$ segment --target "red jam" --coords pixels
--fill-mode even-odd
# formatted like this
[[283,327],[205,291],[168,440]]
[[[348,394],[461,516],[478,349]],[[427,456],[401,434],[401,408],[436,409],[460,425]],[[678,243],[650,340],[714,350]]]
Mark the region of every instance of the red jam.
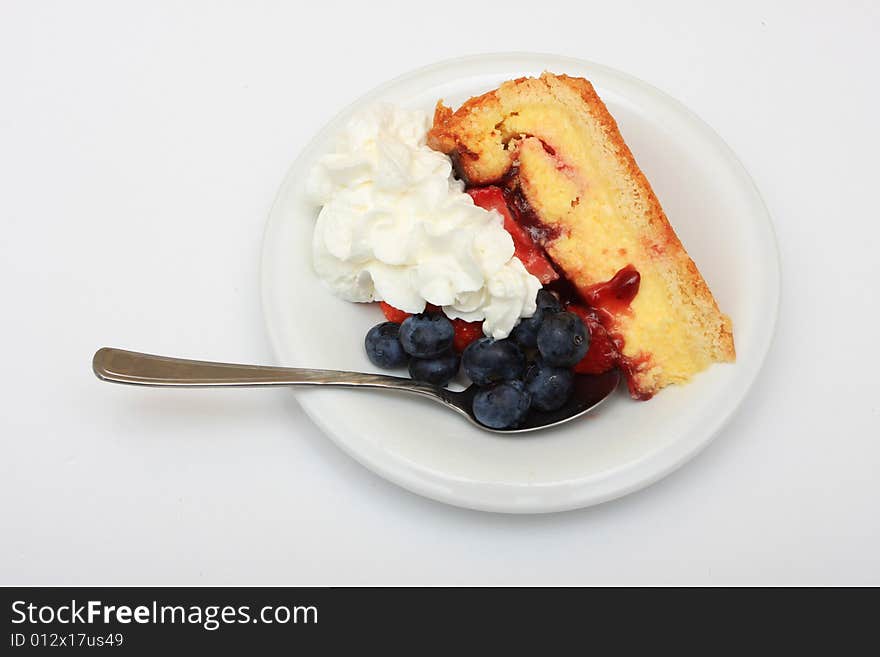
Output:
[[484,336],[482,322],[467,322],[461,319],[453,319],[452,322],[454,329],[453,347],[457,353],[462,353],[470,343]]
[[582,291],[583,298],[596,310],[602,324],[608,332],[617,348],[619,356],[619,366],[625,373],[631,396],[638,400],[650,400],[651,394],[638,391],[633,387],[633,375],[647,366],[651,356],[640,353],[634,356],[625,356],[623,352],[625,342],[622,335],[616,329],[616,316],[631,313],[631,303],[638,293],[640,286],[640,273],[630,264],[621,269],[608,281],[590,286]]
[[559,236],[560,232],[558,228],[543,223],[524,195],[519,183],[519,166],[513,166],[503,180],[504,196],[507,204],[517,223],[525,229],[536,244],[545,247],[547,243]]
[[514,240],[515,255],[523,264],[527,271],[539,279],[541,283],[545,285],[559,278],[558,274],[542,249],[536,244],[530,231],[513,216],[503,192],[499,187],[491,186],[487,187],[467,189],[475,204],[485,209],[498,211],[504,219],[504,227]]
[[388,321],[397,323],[401,323],[412,314],[398,309],[383,301],[379,302],[383,313]]
[[630,312],[630,304],[637,294],[640,286],[640,273],[630,264],[621,269],[608,281],[587,287],[582,293],[583,297],[591,306],[611,314],[626,313]]
[[633,375],[646,367],[650,360],[650,356],[641,353],[634,357],[620,356],[620,366],[624,373],[626,378],[630,394],[633,399],[640,401],[647,401],[653,397],[653,393],[636,390],[633,384]]

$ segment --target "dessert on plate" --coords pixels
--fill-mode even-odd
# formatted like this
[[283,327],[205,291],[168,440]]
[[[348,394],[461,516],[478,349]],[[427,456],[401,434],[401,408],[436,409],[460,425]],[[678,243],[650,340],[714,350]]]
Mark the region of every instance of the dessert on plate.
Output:
[[732,327],[678,238],[607,109],[587,80],[546,73],[537,78],[519,78],[470,100],[454,111],[439,101],[433,115],[382,104],[352,118],[332,150],[319,160],[308,183],[310,195],[321,206],[313,238],[313,260],[316,273],[339,297],[355,302],[379,302],[387,320],[369,331],[364,345],[372,363],[387,368],[408,366],[412,378],[444,386],[461,370],[481,390],[473,409],[482,423],[499,429],[518,425],[531,408],[546,412],[562,406],[571,393],[573,376],[591,376],[619,366],[635,399],[647,399],[669,384],[684,383],[714,362],[735,360]]

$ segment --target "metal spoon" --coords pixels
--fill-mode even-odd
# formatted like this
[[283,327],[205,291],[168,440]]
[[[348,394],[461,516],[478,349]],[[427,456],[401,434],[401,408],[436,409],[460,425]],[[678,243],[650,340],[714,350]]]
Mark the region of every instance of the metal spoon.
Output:
[[324,386],[391,390],[412,393],[434,400],[459,413],[481,429],[497,433],[522,433],[561,424],[582,415],[604,401],[616,388],[621,378],[616,369],[600,375],[576,375],[573,395],[561,409],[551,412],[531,410],[524,424],[514,429],[493,429],[480,424],[473,414],[472,402],[478,388],[473,385],[460,392],[453,391],[401,377],[354,372],[232,364],[172,358],[104,347],[98,350],[93,357],[93,371],[99,379],[110,382],[159,387],[249,387],[272,386]]

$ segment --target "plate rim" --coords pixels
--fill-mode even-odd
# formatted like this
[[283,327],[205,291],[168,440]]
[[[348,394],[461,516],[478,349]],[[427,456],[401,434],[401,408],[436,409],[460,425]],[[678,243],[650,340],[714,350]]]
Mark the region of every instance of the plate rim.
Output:
[[[511,51],[467,55],[441,60],[403,73],[369,90],[340,109],[306,142],[286,171],[268,213],[261,242],[260,268],[261,308],[272,354],[276,362],[282,362],[280,344],[270,316],[270,235],[279,216],[279,209],[293,182],[293,171],[325,138],[339,117],[383,94],[388,89],[405,81],[458,65],[523,58],[534,59],[541,66],[569,64],[602,72],[656,95],[695,124],[730,161],[733,169],[746,184],[762,212],[763,223],[770,237],[773,256],[770,275],[772,307],[765,316],[765,324],[770,324],[770,330],[764,333],[764,343],[756,346],[761,351],[741,388],[737,401],[695,440],[680,440],[663,449],[649,451],[639,458],[596,475],[565,481],[541,484],[482,482],[466,487],[519,489],[533,493],[538,489],[569,488],[563,499],[520,502],[513,499],[503,502],[476,498],[459,488],[440,488],[413,469],[406,469],[391,461],[371,458],[337,437],[324,418],[305,402],[302,390],[291,389],[300,406],[312,422],[345,453],[374,473],[411,492],[446,504],[479,511],[521,514],[553,513],[588,507],[627,495],[659,481],[695,457],[712,442],[739,410],[748,396],[765,365],[767,356],[776,338],[782,290],[780,249],[771,214],[754,180],[737,155],[715,129],[679,100],[662,90],[628,73],[590,60],[541,52]],[[648,467],[663,453],[667,458],[659,467]],[[580,489],[580,494],[571,494],[573,485]]]

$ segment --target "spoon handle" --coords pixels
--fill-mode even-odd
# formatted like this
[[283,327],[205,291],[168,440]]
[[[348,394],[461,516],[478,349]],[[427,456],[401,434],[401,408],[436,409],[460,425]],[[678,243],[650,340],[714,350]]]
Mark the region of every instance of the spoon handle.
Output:
[[379,388],[399,390],[436,398],[441,397],[433,386],[405,378],[374,374],[342,371],[260,366],[201,361],[167,357],[105,347],[98,350],[93,357],[93,371],[99,379],[110,382],[159,387],[251,387],[274,386],[326,386]]

